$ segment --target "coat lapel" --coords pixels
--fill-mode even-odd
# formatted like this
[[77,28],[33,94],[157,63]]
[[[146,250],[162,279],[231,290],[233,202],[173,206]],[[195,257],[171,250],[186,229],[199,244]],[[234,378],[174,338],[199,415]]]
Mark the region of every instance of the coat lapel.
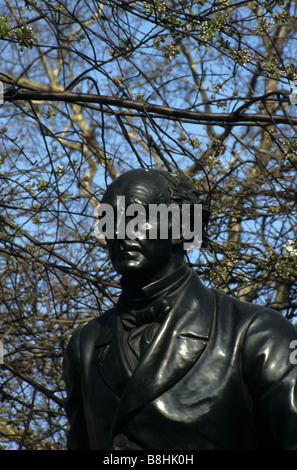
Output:
[[202,284],[197,275],[194,272],[184,291],[180,296],[147,351],[141,359],[126,387],[122,396],[113,424],[113,434],[134,413],[169,389],[185,375],[199,358],[207,345],[212,323],[215,304],[214,294]]

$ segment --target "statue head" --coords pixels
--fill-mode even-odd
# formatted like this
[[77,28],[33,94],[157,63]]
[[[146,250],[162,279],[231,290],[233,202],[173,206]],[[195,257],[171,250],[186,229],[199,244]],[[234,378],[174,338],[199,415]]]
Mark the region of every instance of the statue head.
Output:
[[112,264],[118,273],[123,274],[131,273],[141,275],[145,274],[149,276],[171,264],[176,264],[184,258],[185,249],[185,234],[181,227],[181,212],[186,205],[188,213],[187,226],[189,237],[186,241],[191,242],[194,220],[194,208],[201,207],[200,222],[204,236],[204,229],[207,225],[207,212],[203,206],[198,192],[186,178],[174,175],[166,171],[147,169],[136,169],[124,173],[109,185],[104,195],[100,206],[105,214],[105,225],[109,224],[109,230],[105,230],[105,236],[109,251]]

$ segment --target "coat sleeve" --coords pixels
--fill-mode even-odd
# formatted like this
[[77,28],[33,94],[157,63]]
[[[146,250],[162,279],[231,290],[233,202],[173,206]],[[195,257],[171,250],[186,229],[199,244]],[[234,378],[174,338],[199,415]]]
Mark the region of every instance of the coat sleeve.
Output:
[[290,450],[297,449],[297,366],[292,347],[297,347],[297,330],[289,321],[273,310],[263,309],[254,318],[247,329],[242,351],[242,370],[254,407],[255,420],[260,448],[269,449]]
[[65,383],[67,396],[65,403],[66,414],[69,422],[69,429],[67,441],[67,450],[85,450],[89,449],[88,439],[83,406],[82,393],[80,374],[80,337],[82,326],[73,334],[66,349],[63,362],[63,378]]

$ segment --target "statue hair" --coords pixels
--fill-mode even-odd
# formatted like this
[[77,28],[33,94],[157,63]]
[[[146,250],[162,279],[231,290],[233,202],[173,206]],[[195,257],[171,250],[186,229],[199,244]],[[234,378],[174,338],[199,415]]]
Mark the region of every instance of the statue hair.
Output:
[[205,204],[199,192],[191,182],[185,177],[181,175],[177,175],[166,171],[159,170],[155,170],[166,180],[166,184],[168,193],[170,198],[170,203],[173,204],[174,203],[180,206],[183,204],[189,204],[193,209],[195,204],[202,204],[202,246],[206,246],[207,242],[207,230],[210,213],[208,208]]

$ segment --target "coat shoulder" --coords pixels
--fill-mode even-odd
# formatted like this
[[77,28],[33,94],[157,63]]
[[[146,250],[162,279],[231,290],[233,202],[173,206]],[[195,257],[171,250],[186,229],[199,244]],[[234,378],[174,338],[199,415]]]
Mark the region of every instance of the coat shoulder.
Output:
[[297,330],[289,321],[278,312],[263,305],[256,304],[249,302],[240,300],[234,297],[213,289],[214,292],[217,299],[218,309],[221,313],[229,312],[239,320],[241,319],[249,327],[256,323],[267,330],[275,328],[281,328],[281,330],[285,329],[293,331]]
[[217,303],[217,321],[220,323],[228,324],[229,328],[241,334],[243,351],[248,344],[248,350],[257,350],[258,348],[264,350],[268,343],[273,345],[278,351],[282,351],[287,355],[290,350],[290,345],[292,341],[297,340],[297,328],[287,319],[278,312],[265,306],[243,301],[227,295],[218,291],[215,292]]
[[115,312],[115,307],[106,311],[99,316],[91,320],[83,325],[81,332],[81,342],[87,341],[96,340],[98,339],[98,335],[103,337],[102,340],[107,342],[109,341],[111,328]]
[[111,336],[111,327],[115,309],[113,308],[106,311],[99,316],[83,324],[76,329],[70,338],[65,353],[65,357],[71,358],[74,364],[79,364],[81,360],[81,353],[93,347],[94,343],[107,344],[110,342]]

